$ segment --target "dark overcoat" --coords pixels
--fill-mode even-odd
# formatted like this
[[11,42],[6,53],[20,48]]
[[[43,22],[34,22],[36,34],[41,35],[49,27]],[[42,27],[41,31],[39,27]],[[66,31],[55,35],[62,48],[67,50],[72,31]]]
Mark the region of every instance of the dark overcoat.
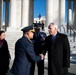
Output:
[[18,40],[15,45],[15,57],[13,65],[11,71],[14,75],[30,75],[30,71],[31,61],[40,61],[41,60],[41,56],[37,56],[35,55],[32,42],[29,40],[24,36]]
[[10,57],[10,54],[9,53],[7,41],[3,39],[3,40],[0,41],[0,75],[5,75],[9,68],[9,64],[10,60],[9,61]]
[[53,44],[52,41],[52,37],[50,34],[47,38],[46,36],[45,45],[46,43],[45,47],[46,45],[46,49],[48,52],[48,71],[49,75],[67,75],[68,71],[67,73],[67,68],[71,67],[70,66],[70,48],[67,36],[64,34],[62,34],[58,32],[56,36],[56,38]]

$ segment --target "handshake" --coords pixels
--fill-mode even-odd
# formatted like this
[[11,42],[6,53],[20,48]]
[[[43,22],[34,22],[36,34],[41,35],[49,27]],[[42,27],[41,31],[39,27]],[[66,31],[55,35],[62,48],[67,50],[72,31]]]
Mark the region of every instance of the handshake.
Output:
[[41,60],[44,60],[45,56],[42,54],[38,54],[41,56]]

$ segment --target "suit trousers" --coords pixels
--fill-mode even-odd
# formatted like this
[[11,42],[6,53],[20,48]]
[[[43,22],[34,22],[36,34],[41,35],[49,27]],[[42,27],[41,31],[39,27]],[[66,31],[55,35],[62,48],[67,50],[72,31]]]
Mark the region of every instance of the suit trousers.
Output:
[[[41,62],[37,62],[38,71],[38,75],[44,75],[44,60],[39,61]],[[30,75],[34,75],[35,68],[35,64],[37,63],[33,62],[31,66]]]

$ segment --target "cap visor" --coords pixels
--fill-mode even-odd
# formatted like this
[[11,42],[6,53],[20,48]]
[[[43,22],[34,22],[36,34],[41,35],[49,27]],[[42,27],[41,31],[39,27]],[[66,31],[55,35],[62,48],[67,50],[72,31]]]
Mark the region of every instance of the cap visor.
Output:
[[36,31],[33,29],[29,31],[34,32]]

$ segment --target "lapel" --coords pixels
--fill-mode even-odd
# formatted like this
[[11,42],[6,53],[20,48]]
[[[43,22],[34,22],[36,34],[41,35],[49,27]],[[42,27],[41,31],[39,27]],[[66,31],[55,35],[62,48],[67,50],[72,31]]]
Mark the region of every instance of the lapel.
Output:
[[34,34],[35,38],[38,38],[40,34],[38,33],[36,33]]
[[48,41],[51,47],[52,43],[52,36],[50,34],[49,37]]
[[57,32],[56,38],[54,42],[54,47],[57,45],[60,37],[59,34],[59,32]]
[[52,44],[52,37],[53,36],[49,35],[48,39],[47,43],[48,41],[49,49],[51,48],[52,51],[54,51],[54,49],[58,43],[60,38],[59,34],[60,36],[60,34],[61,33],[57,32],[56,38],[54,42],[54,44]]

